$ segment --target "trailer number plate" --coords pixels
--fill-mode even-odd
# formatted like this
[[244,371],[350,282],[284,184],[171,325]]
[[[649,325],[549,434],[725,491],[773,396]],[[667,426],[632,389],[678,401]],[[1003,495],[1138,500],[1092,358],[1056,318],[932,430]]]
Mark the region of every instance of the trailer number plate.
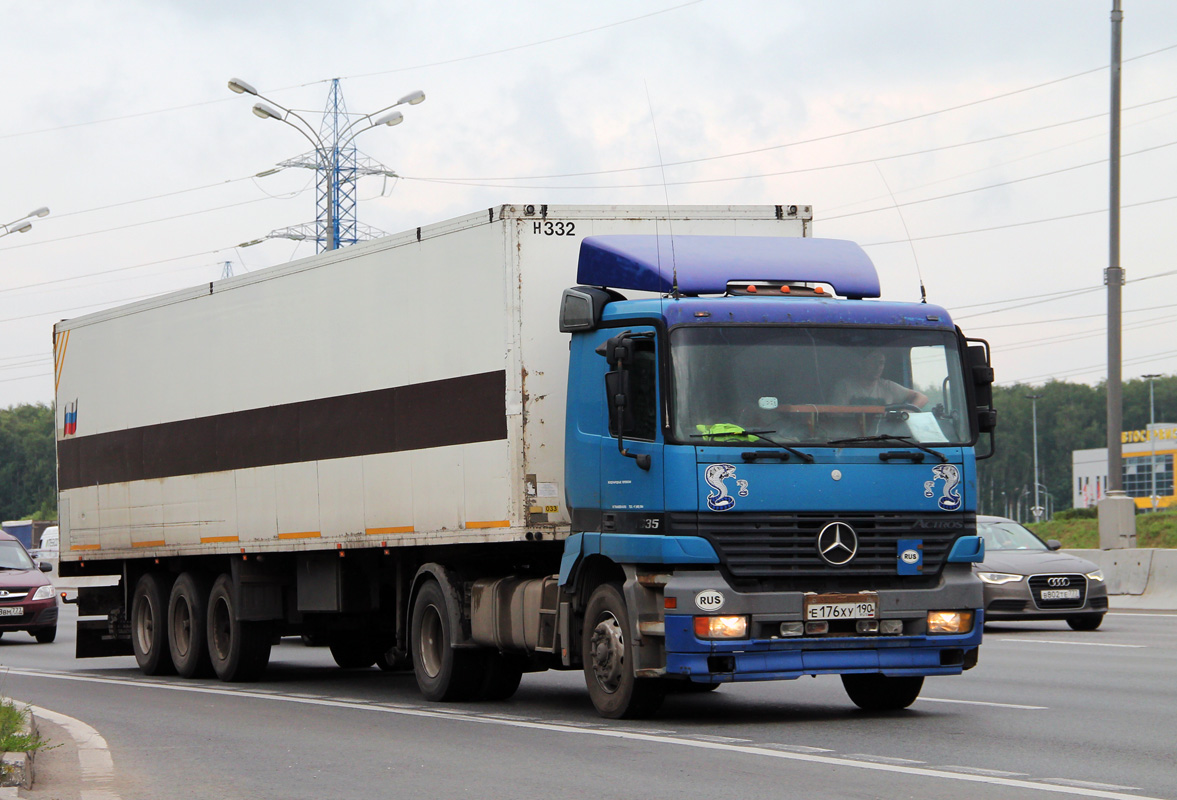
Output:
[[862,593],[858,594],[841,594],[807,595],[804,604],[804,617],[808,621],[851,619],[877,619],[878,597],[873,593]]
[[1049,589],[1041,591],[1041,600],[1054,600],[1077,599],[1080,597],[1080,589],[1063,589],[1053,590]]
[[7,616],[22,616],[24,612],[24,609],[20,607],[0,607],[0,617]]

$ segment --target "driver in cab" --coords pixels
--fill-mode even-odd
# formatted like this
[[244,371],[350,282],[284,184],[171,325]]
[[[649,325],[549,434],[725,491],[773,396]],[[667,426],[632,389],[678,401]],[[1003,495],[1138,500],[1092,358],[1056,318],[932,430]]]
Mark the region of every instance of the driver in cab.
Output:
[[882,377],[886,364],[886,356],[882,350],[870,350],[859,357],[858,362],[852,375],[838,382],[833,391],[832,398],[833,405],[852,406],[875,405],[891,406],[896,405],[911,405],[921,409],[930,399],[919,391],[905,387],[898,383]]

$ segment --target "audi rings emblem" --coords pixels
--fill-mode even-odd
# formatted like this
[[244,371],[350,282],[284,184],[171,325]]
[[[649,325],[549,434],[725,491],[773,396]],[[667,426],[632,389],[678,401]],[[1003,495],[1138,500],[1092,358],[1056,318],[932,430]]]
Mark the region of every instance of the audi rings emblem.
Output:
[[834,521],[822,528],[817,537],[817,550],[822,559],[834,566],[841,566],[850,562],[857,553],[858,543],[857,534],[851,526],[843,522]]
[[1051,587],[1066,587],[1070,585],[1070,579],[1067,577],[1052,577],[1048,579],[1047,584]]

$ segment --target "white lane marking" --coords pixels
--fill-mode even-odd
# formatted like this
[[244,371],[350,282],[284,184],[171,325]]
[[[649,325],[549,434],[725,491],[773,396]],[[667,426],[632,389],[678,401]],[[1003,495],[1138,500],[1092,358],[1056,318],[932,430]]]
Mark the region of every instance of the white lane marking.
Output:
[[1049,710],[1048,707],[1029,705],[1010,704],[984,701],[978,701],[923,697],[918,697],[916,702],[930,702],[949,703],[984,706],[1022,710]]
[[[287,703],[425,718],[456,721],[521,729],[638,741],[650,744],[668,745],[819,764],[825,766],[854,768],[920,777],[1003,786],[1038,792],[1049,792],[1110,800],[1164,800],[1155,798],[1085,787],[1075,787],[980,774],[950,771],[946,769],[897,765],[853,760],[849,758],[778,750],[768,746],[711,742],[677,736],[663,736],[615,730],[579,727],[563,723],[504,720],[472,713],[443,713],[415,708],[357,704],[331,700],[267,694],[239,689],[226,689],[208,685],[147,683],[133,679],[113,679],[87,675],[12,668],[8,674],[36,678],[43,678],[122,687],[135,687]],[[100,800],[96,797],[82,800]]]
[[1118,644],[1098,642],[1085,642],[1065,640],[1050,640],[1028,639],[1009,637],[996,638],[994,637],[986,637],[986,641],[1029,643],[1083,646],[1108,647],[1113,648],[1142,649],[1147,649],[1146,645]]
[[1114,791],[1140,791],[1139,787],[1134,787],[1103,783],[1060,778],[1043,778],[1041,782],[1052,784],[1056,784],[1077,787],[1090,788]]
[[940,768],[945,770],[967,774],[1009,778],[1028,777],[1028,774],[1015,772],[954,765],[941,766]]
[[848,758],[856,760],[897,765],[918,765],[928,763],[923,761],[908,759],[875,755],[854,753],[844,755]]
[[682,734],[687,738],[707,742],[737,744],[752,743],[751,739],[702,734]]
[[1108,612],[1109,617],[1110,616],[1143,617],[1152,617],[1174,619],[1177,615],[1172,612],[1168,613],[1130,612],[1121,611],[1119,612]]
[[764,748],[788,752],[813,754],[816,753],[828,753],[833,752],[832,749],[801,745],[794,745],[778,743],[766,743],[759,746]]
[[30,706],[34,715],[64,727],[76,744],[81,774],[82,786],[79,792],[80,800],[119,800],[119,795],[108,786],[114,780],[114,767],[112,758],[105,740],[94,728],[79,720],[38,706]]

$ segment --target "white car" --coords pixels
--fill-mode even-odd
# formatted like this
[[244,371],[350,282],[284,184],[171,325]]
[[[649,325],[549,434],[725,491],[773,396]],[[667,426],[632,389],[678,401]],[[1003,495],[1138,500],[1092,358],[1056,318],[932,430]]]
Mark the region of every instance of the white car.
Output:
[[40,542],[40,547],[30,551],[30,555],[34,558],[40,561],[57,560],[59,556],[59,530],[58,526],[49,526],[42,532]]

